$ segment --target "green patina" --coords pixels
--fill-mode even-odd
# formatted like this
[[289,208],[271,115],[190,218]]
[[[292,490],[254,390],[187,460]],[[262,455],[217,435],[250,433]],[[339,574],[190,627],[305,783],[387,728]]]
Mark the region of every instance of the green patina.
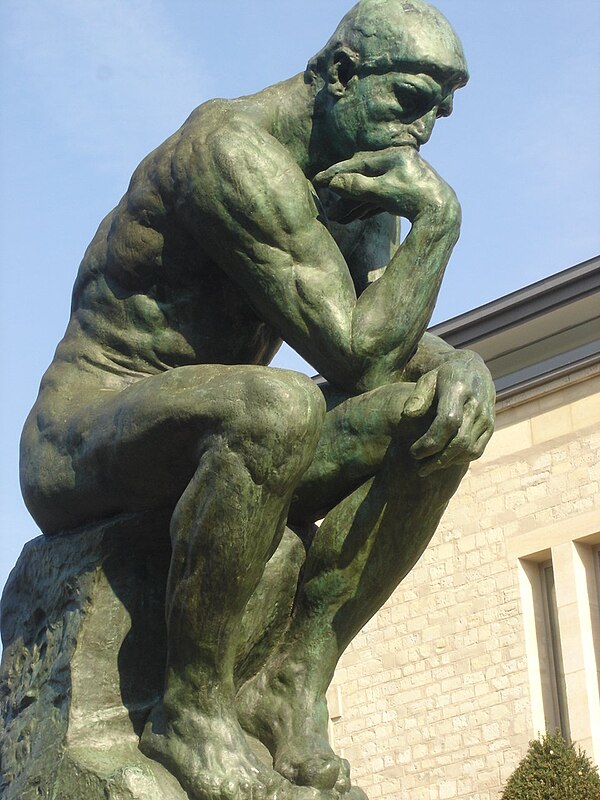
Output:
[[[476,353],[457,351],[425,332],[460,228],[460,208],[453,190],[420,155],[438,118],[451,113],[453,94],[469,77],[461,45],[444,17],[421,0],[361,0],[305,72],[250,97],[206,103],[139,165],[122,200],[101,224],[82,261],[75,285],[70,323],[43,382],[22,438],[22,486],[28,507],[45,534],[56,542],[112,518],[149,513],[170,517],[171,563],[164,597],[167,648],[159,655],[165,678],[139,732],[141,753],[176,778],[190,800],[303,800],[366,796],[350,782],[349,765],[328,746],[325,693],[342,652],[421,556],[470,461],[481,455],[493,428],[494,387],[486,367]],[[283,340],[293,346],[326,380],[318,384],[301,375],[267,366]],[[412,223],[400,247],[393,240],[398,216]],[[273,763],[255,756],[248,737],[267,747]]]

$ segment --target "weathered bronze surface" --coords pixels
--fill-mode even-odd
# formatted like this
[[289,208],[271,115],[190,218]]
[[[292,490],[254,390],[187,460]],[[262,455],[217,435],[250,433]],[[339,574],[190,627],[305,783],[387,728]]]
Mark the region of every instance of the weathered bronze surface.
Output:
[[[104,219],[83,258],[74,288],[71,319],[23,432],[22,485],[28,507],[46,536],[27,546],[9,582],[3,601],[3,762],[5,798],[156,798],[202,800],[365,800],[364,792],[351,784],[349,764],[332,752],[327,739],[326,691],[343,650],[409,571],[424,550],[471,460],[480,457],[493,429],[494,384],[479,356],[457,351],[425,332],[460,225],[460,208],[453,190],[419,154],[439,117],[450,115],[454,93],[469,77],[461,45],[444,17],[421,0],[360,0],[303,73],[248,98],[210,101],[196,109],[182,127],[140,164],[120,204]],[[296,373],[267,367],[284,339],[326,379],[321,384]],[[409,219],[411,229],[401,246],[394,245],[397,217]]]

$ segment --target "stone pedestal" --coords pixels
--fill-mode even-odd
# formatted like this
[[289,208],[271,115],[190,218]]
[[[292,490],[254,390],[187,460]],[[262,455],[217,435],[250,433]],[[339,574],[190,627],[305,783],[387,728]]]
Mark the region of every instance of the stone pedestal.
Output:
[[[161,695],[166,657],[165,590],[171,554],[168,516],[151,514],[122,517],[55,538],[39,537],[27,544],[10,576],[3,595],[1,625],[4,648],[0,676],[0,712],[5,725],[0,746],[0,795],[3,800],[187,800],[187,795],[170,772],[144,756],[136,747],[149,711]],[[286,528],[282,541],[268,564],[240,629],[236,677],[239,685],[255,671],[287,626],[305,553],[299,537]],[[250,739],[250,746],[265,763],[273,764],[268,753],[260,743]]]
[[0,794],[5,800],[183,800],[187,797],[178,783],[164,768],[144,757],[136,747],[147,713],[161,691],[165,658],[164,594],[170,557],[168,519],[139,516],[118,518],[110,523],[52,539],[41,536],[26,545],[10,577],[2,599],[2,635],[4,646],[0,686],[0,705],[4,726],[0,753],[3,779]]

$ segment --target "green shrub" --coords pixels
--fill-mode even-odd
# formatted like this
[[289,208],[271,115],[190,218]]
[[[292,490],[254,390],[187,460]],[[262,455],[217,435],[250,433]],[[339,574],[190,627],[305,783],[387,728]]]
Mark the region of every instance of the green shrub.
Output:
[[567,744],[558,731],[544,736],[539,740],[531,741],[527,754],[510,778],[502,796],[502,800],[600,800],[600,775],[590,760],[580,749],[576,750],[572,744]]

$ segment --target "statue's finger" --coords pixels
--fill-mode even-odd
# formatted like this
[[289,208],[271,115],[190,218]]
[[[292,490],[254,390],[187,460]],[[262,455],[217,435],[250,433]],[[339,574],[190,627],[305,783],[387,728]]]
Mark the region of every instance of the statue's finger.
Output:
[[365,200],[371,199],[373,195],[373,179],[356,172],[346,173],[336,175],[329,181],[329,188],[341,194],[351,197],[359,197]]
[[463,429],[467,431],[474,419],[474,410],[470,406],[456,402],[452,404],[446,403],[443,408],[440,404],[435,418],[426,433],[412,445],[410,452],[416,459],[421,460],[441,453]]
[[314,184],[321,185],[328,185],[335,176],[350,173],[360,173],[366,171],[368,166],[364,156],[357,155],[349,159],[334,164],[327,169],[320,172],[315,175],[312,180]]
[[404,404],[403,412],[403,416],[413,418],[423,416],[430,408],[434,400],[437,382],[437,373],[434,371],[427,373],[419,378],[412,393]]
[[329,183],[333,177],[337,174],[337,171],[332,168],[319,172],[312,178],[312,183],[316,186],[324,187],[329,185]]
[[456,434],[460,426],[460,420],[453,416],[444,418],[437,416],[428,430],[423,436],[414,443],[410,449],[411,454],[418,460],[422,460],[442,452],[448,445]]
[[435,471],[446,468],[455,463],[467,463],[480,457],[491,434],[487,418],[479,415],[473,404],[466,404],[462,423],[456,435],[438,456],[423,464],[418,471],[419,476],[423,477]]
[[481,457],[493,433],[493,426],[487,428],[481,435],[477,441],[473,449],[473,460],[477,459]]

